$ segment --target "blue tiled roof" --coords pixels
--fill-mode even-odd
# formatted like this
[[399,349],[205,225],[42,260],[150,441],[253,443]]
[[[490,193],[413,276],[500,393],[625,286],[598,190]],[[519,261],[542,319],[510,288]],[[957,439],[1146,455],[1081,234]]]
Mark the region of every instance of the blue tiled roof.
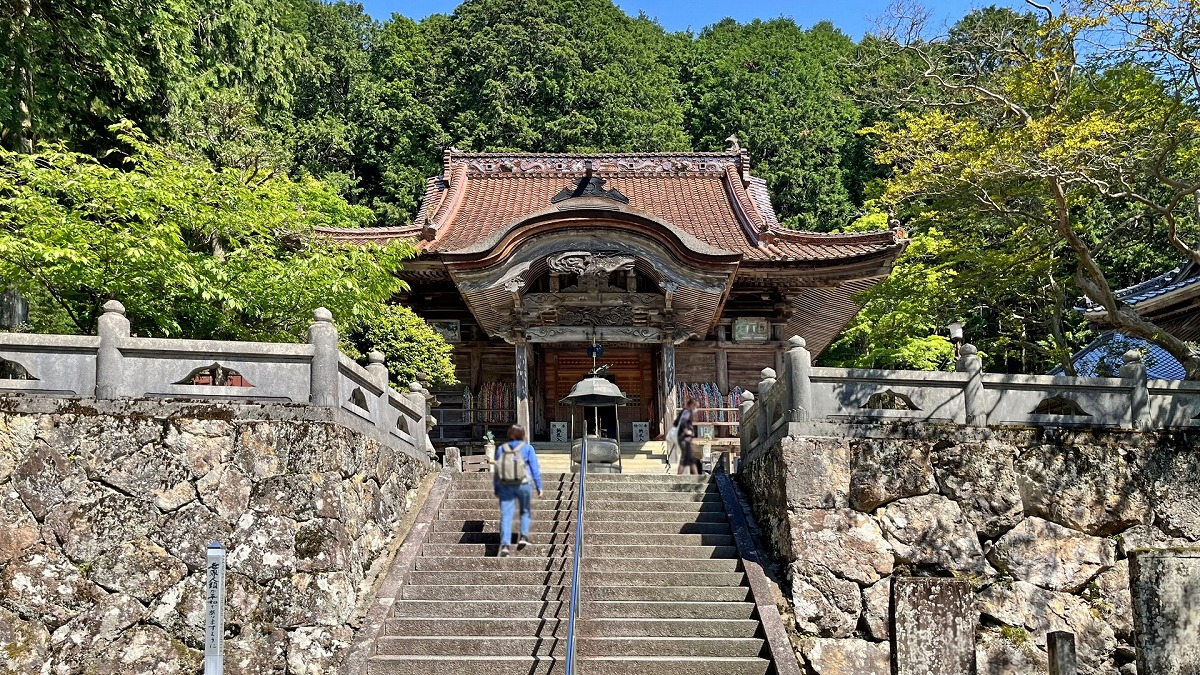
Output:
[[[1122,355],[1131,348],[1143,352],[1149,378],[1154,379],[1180,380],[1185,378],[1186,372],[1182,364],[1169,353],[1157,344],[1141,338],[1127,336],[1118,332],[1108,331],[1071,357],[1078,376],[1089,377],[1116,377],[1123,362]],[[1063,374],[1061,366],[1051,371],[1051,374]]]
[[[1131,307],[1135,307],[1140,303],[1190,286],[1200,282],[1200,275],[1195,265],[1189,263],[1175,268],[1163,274],[1129,287],[1114,292],[1115,297]],[[1080,308],[1084,311],[1103,311],[1103,307],[1095,302],[1090,298],[1085,298],[1085,307]]]

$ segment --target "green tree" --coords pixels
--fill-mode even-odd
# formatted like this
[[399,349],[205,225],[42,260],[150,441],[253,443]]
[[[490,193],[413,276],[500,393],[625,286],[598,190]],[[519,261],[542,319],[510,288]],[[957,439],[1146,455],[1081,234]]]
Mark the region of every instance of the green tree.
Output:
[[116,130],[128,153],[121,168],[106,166],[91,157],[48,145],[32,156],[0,150],[0,281],[34,298],[48,298],[81,334],[94,332],[100,305],[109,298],[125,302],[135,331],[144,336],[284,340],[300,339],[316,306],[327,306],[344,327],[374,312],[403,286],[394,273],[413,250],[406,244],[361,247],[340,245],[314,232],[316,227],[354,227],[371,219],[370,211],[349,205],[328,187],[311,179],[295,181],[279,176],[248,185],[237,170],[216,171],[210,165],[177,159],[150,145],[139,133],[126,126]]
[[[872,130],[882,142],[876,159],[895,168],[882,195],[883,201],[911,214],[933,213],[957,227],[951,234],[965,245],[979,234],[978,246],[993,246],[1023,256],[1008,258],[1033,272],[1007,288],[1031,288],[1034,280],[1043,279],[1043,311],[1062,319],[1063,286],[1068,284],[1105,307],[1111,322],[1124,333],[1155,340],[1185,364],[1191,378],[1200,375],[1200,361],[1189,346],[1119,302],[1113,293],[1130,261],[1121,248],[1161,253],[1169,247],[1195,261],[1200,255],[1185,239],[1195,240],[1195,220],[1188,210],[1200,187],[1196,106],[1189,89],[1156,72],[1154,65],[1134,57],[1155,51],[1147,42],[1134,50],[1135,37],[1115,48],[1101,47],[1085,59],[1080,43],[1093,41],[1092,31],[1107,27],[1112,14],[1092,7],[1078,14],[996,15],[961,22],[953,39],[892,43],[897,52],[922,64],[921,78],[939,94],[930,98],[910,98],[894,122],[878,123]],[[1034,343],[1026,334],[1014,334],[1010,326],[1009,338]],[[1066,334],[1052,323],[1047,334],[1057,338]],[[1068,261],[1067,279],[1059,277],[1062,261]],[[1189,30],[1181,18],[1177,32]]]
[[454,142],[465,149],[552,152],[599,150],[616,151],[685,150],[689,145],[684,129],[684,94],[671,50],[676,43],[647,17],[630,18],[609,0],[465,0],[448,19],[433,16],[421,25],[431,31],[427,40],[437,49],[443,96],[438,100],[438,115]]
[[392,304],[381,307],[357,323],[348,336],[350,342],[362,355],[375,350],[383,353],[392,381],[402,386],[417,381],[417,373],[424,372],[435,386],[457,383],[452,357],[452,347],[422,319],[408,308],[401,305]]
[[855,46],[852,40],[825,21],[805,31],[788,18],[742,24],[729,18],[705,29],[698,38],[687,68],[687,84],[693,110],[688,125],[697,148],[720,149],[733,132],[750,154],[755,173],[767,179],[777,210],[786,223],[797,228],[825,231],[848,225],[861,205],[863,178],[871,166],[852,150],[859,141],[860,110],[848,94],[856,70],[845,65],[853,60]]

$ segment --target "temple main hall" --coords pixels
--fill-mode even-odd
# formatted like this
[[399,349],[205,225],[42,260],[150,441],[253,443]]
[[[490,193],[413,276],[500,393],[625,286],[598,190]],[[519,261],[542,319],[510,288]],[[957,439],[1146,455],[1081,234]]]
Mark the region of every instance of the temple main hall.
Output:
[[[517,422],[532,430],[535,440],[566,440],[570,410],[558,402],[597,364],[608,366],[606,374],[628,397],[631,404],[594,421],[606,435],[641,441],[661,436],[686,397],[700,397],[712,435],[731,435],[737,422],[717,409],[734,409],[742,391],[755,391],[762,368],[779,366],[787,337],[801,334],[814,354],[824,349],[858,311],[854,296],[885,279],[907,242],[901,230],[829,235],[781,227],[764,180],[752,175],[748,153],[736,147],[724,152],[617,154],[486,154],[446,151],[441,174],[429,179],[418,216],[407,226],[326,231],[339,239],[363,243],[410,239],[420,252],[401,273],[411,289],[400,298],[453,343],[458,384],[435,391],[440,402],[435,443],[479,438],[484,431]],[[593,361],[593,344],[604,351]]]

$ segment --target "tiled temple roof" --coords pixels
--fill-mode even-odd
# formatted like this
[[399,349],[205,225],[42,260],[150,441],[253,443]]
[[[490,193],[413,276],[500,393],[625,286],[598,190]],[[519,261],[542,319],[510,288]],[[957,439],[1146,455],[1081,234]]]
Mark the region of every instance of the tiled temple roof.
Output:
[[741,254],[745,264],[849,259],[888,251],[898,256],[905,242],[902,231],[887,231],[859,234],[828,234],[793,231],[780,226],[764,181],[750,175],[748,155],[743,151],[702,153],[580,154],[465,153],[446,151],[442,176],[430,178],[415,223],[402,227],[321,230],[337,239],[356,242],[381,242],[398,238],[416,239],[418,248],[431,254],[464,252],[486,240],[493,239],[532,215],[543,213],[557,204],[551,200],[589,180],[595,183],[590,203],[611,194],[628,199],[610,199],[613,210],[634,213],[666,222],[721,252]]

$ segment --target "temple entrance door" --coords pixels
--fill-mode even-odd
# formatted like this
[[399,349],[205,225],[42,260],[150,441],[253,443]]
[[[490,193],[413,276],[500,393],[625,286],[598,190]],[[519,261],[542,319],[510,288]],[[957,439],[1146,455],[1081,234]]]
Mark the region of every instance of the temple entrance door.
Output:
[[[654,407],[656,394],[651,347],[607,348],[599,363],[609,365],[610,378],[630,400],[629,405],[620,408],[618,412],[609,409],[600,411],[600,426],[611,437],[619,416],[620,439],[631,440],[634,422],[649,422],[652,430],[656,421]],[[543,360],[545,391],[548,399],[545,404],[545,412],[548,429],[555,423],[570,423],[571,408],[557,403],[569,394],[573,385],[585,377],[592,370],[593,361],[586,353],[586,345],[546,347]],[[588,430],[592,432],[594,425],[594,414],[588,422]],[[583,421],[576,418],[576,425]]]

